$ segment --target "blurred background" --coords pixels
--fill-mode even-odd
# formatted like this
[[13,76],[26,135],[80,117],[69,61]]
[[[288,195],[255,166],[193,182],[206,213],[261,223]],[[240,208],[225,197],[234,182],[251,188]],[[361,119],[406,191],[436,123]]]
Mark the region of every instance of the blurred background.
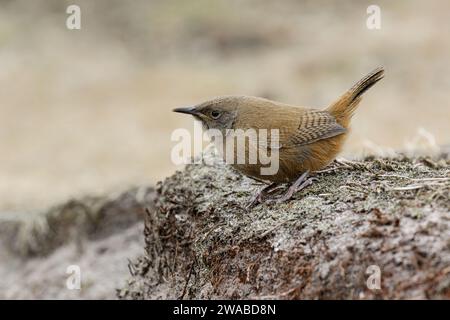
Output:
[[[353,121],[353,130],[343,155],[353,157],[371,153],[388,154],[394,150],[435,150],[437,146],[450,143],[450,60],[450,3],[446,1],[333,1],[204,0],[182,1],[165,0],[139,1],[97,0],[83,1],[39,0],[0,0],[0,215],[11,215],[54,204],[73,196],[110,192],[141,184],[153,184],[176,170],[170,159],[171,131],[181,127],[193,129],[192,119],[171,112],[171,108],[197,103],[217,95],[236,94],[256,95],[292,104],[325,107],[373,68],[382,65],[386,70],[386,78],[366,95]],[[75,3],[81,7],[81,30],[68,30],[66,7]],[[381,9],[381,30],[369,30],[366,25],[367,7],[376,3]]]

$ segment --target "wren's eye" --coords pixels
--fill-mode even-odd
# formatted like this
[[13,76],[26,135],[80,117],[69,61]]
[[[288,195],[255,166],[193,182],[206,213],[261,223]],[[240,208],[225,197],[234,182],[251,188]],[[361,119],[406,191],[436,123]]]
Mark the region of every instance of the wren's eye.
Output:
[[211,117],[214,119],[218,119],[220,117],[221,113],[219,111],[213,110],[211,113]]

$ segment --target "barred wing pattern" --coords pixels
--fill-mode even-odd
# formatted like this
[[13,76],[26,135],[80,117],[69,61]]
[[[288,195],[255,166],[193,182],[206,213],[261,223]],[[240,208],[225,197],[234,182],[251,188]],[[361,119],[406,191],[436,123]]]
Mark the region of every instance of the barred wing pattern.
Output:
[[291,135],[286,146],[291,145],[300,146],[310,144],[317,141],[335,136],[346,132],[346,129],[336,122],[335,118],[332,115],[325,111],[308,111],[302,114],[297,131]]

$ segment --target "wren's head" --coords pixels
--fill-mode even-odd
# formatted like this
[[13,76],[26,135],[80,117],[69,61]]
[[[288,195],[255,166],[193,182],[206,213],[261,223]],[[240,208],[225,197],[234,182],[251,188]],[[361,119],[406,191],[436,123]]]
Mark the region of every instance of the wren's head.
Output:
[[244,97],[236,96],[227,96],[223,97],[219,97],[202,103],[193,107],[177,108],[173,110],[175,112],[189,114],[198,120],[200,120],[206,129],[217,129],[222,131],[228,129],[232,129],[238,114],[238,109],[241,104]]

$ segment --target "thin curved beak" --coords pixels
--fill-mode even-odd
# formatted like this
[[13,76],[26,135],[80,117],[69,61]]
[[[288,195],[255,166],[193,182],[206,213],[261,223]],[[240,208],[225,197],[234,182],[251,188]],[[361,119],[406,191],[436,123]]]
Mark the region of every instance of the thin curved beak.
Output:
[[188,114],[193,115],[197,115],[198,113],[195,107],[183,107],[181,108],[176,108],[172,110],[174,112]]

